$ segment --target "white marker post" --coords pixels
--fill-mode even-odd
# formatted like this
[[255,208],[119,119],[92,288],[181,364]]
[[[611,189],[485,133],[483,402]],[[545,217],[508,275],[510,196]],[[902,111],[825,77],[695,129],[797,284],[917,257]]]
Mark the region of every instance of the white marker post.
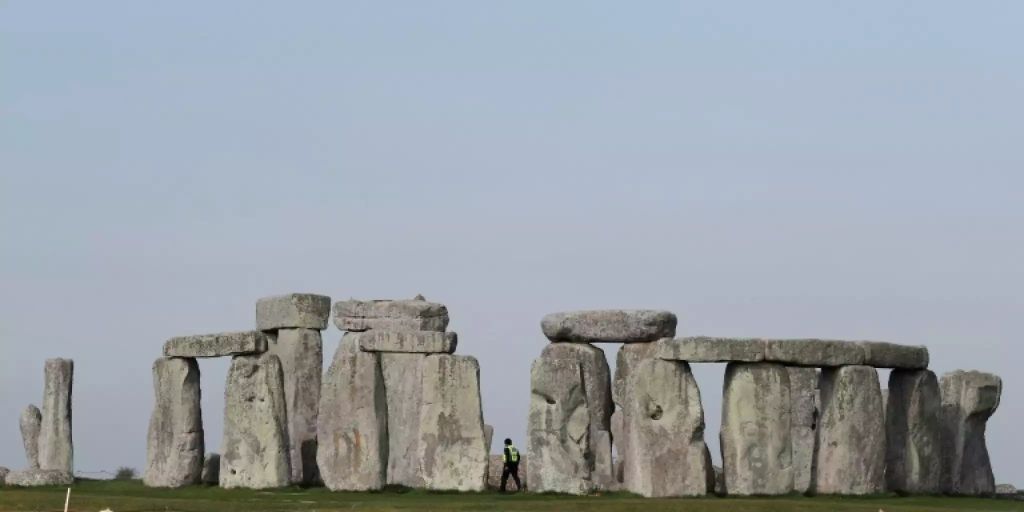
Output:
[[64,507],[64,512],[68,512],[70,495],[71,491],[71,488],[68,488]]

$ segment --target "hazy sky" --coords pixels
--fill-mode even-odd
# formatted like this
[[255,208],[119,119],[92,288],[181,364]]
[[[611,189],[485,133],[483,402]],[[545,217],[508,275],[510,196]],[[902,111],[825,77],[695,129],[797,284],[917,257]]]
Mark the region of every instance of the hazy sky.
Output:
[[[1024,278],[1024,58],[1024,3],[1011,1],[929,2],[542,2],[104,3],[4,2],[0,13],[0,466],[25,466],[17,419],[24,406],[41,401],[43,359],[62,355],[76,362],[74,397],[76,470],[144,467],[147,425],[152,403],[151,365],[169,336],[253,327],[256,298],[293,291],[318,292],[340,299],[425,296],[448,305],[461,352],[480,359],[486,421],[524,446],[530,364],[545,344],[538,322],[545,313],[570,309],[623,307],[668,309],[680,315],[679,335],[864,338],[928,345],[936,373],[962,368],[995,372],[1004,378],[1003,402],[987,430],[997,480],[1024,485],[1020,364]],[[201,361],[208,450],[220,448],[225,360]],[[717,453],[723,365],[694,365],[707,415],[707,440]],[[341,334],[332,326],[324,335],[329,360]]]

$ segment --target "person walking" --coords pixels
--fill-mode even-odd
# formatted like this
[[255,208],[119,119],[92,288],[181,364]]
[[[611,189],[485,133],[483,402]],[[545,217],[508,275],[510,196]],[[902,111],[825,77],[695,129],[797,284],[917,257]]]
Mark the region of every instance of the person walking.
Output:
[[506,438],[504,441],[504,447],[502,456],[503,470],[501,480],[500,492],[505,492],[508,478],[511,475],[516,485],[516,492],[523,490],[518,473],[520,456],[518,450],[512,443],[511,439]]

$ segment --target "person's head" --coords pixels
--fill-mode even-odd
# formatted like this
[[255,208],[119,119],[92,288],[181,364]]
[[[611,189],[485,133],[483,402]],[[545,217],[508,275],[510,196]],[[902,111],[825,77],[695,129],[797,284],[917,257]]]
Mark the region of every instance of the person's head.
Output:
[[504,444],[507,446],[513,445],[511,439],[507,438],[504,440]]

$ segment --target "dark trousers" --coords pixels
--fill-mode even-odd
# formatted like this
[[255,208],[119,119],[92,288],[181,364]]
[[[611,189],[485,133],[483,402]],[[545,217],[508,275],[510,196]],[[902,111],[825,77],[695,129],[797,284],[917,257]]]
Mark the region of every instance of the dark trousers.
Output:
[[521,492],[522,488],[518,473],[518,462],[515,463],[506,463],[504,466],[501,478],[501,486],[500,488],[501,492],[505,492],[508,478],[511,475],[516,485],[516,490]]

